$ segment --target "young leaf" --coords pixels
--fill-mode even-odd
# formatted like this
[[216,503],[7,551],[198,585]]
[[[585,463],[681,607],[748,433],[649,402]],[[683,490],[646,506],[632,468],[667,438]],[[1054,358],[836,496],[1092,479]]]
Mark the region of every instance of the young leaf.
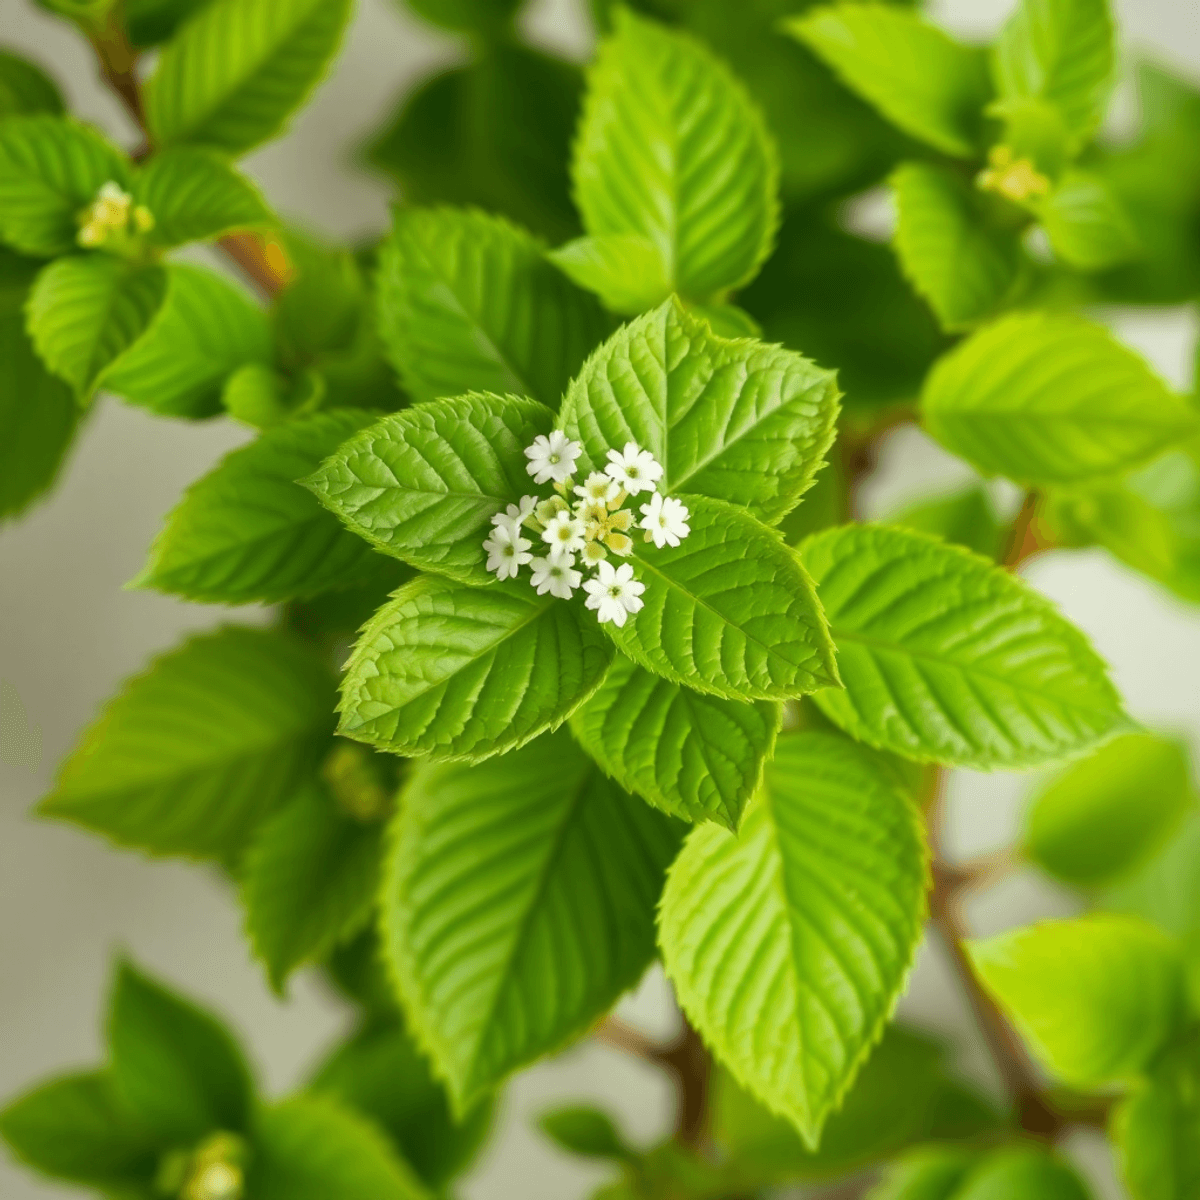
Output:
[[912,505],[888,517],[888,523],[938,537],[948,542],[963,546],[986,558],[995,559],[1002,553],[1005,534],[989,496],[983,487],[975,486],[960,491]]
[[420,568],[476,584],[492,583],[482,547],[492,516],[533,488],[523,450],[552,426],[553,412],[531,400],[481,394],[423,404],[384,418],[349,440],[303,484],[354,532],[383,551]]
[[952,1200],[1028,1200],[1092,1200],[1088,1190],[1072,1167],[1039,1147],[1015,1146],[996,1151],[971,1170],[956,1190],[951,1193]]
[[258,1200],[398,1200],[432,1200],[432,1195],[397,1154],[374,1123],[329,1098],[300,1095],[265,1109],[257,1120],[253,1143],[254,1153],[246,1178],[246,1195]]
[[784,28],[804,43],[836,72],[841,80],[905,132],[952,156],[971,158],[978,154],[983,110],[991,95],[983,51],[958,43],[913,12],[885,4],[844,3],[815,9],[789,21]]
[[479,391],[527,395],[555,409],[569,380],[609,327],[595,299],[582,292],[544,259],[542,242],[504,219],[474,211],[442,208],[399,210],[394,229],[382,248],[379,272],[380,330],[388,355],[414,399],[427,400]]
[[214,416],[221,411],[222,388],[226,378],[246,364],[267,362],[271,356],[270,330],[263,312],[240,287],[210,269],[170,262],[166,270],[166,291],[161,305],[138,341],[103,373],[103,386],[133,404],[162,415],[195,418]]
[[27,328],[37,352],[49,369],[72,385],[80,399],[88,399],[105,374],[146,331],[163,304],[167,288],[167,273],[161,266],[134,266],[115,256],[100,253],[61,258],[45,267],[36,279],[27,304]]
[[39,66],[6,50],[0,50],[0,118],[38,114],[61,115],[64,110],[63,100],[55,83]]
[[765,701],[747,703],[699,694],[648,672],[619,655],[597,693],[572,716],[571,728],[582,746],[623,789],[635,793],[668,814],[692,822],[712,820],[736,830],[742,812],[761,781],[763,764],[771,755],[781,716],[780,705]]
[[267,813],[293,794],[299,781],[309,776],[327,745],[334,699],[333,679],[315,651],[277,632],[229,627],[191,640],[156,660],[147,672],[130,680],[64,763],[53,791],[40,805],[41,815],[70,820],[108,836],[115,842],[159,853],[232,856],[241,853],[251,830]]
[[552,1141],[567,1152],[584,1157],[619,1161],[636,1159],[636,1152],[629,1147],[608,1115],[601,1110],[588,1106],[579,1105],[555,1109],[545,1113],[538,1119],[538,1127]]
[[98,133],[69,119],[42,115],[4,119],[0,124],[0,240],[27,254],[47,257],[77,251],[78,215],[91,203],[104,183],[112,181],[124,187],[129,182],[129,166],[123,155]]
[[882,1030],[901,991],[919,941],[925,912],[926,852],[916,808],[871,753],[835,735],[804,733],[780,737],[760,798],[750,807],[736,836],[709,823],[695,828],[669,873],[661,907],[660,936],[664,964],[683,1009],[726,1068],[770,1110],[789,1119],[814,1149],[828,1114],[836,1108]]
[[744,700],[787,699],[839,684],[834,652],[820,603],[798,556],[775,534],[732,505],[698,496],[687,496],[692,532],[676,549],[635,543],[634,576],[645,585],[642,609],[620,629],[609,623],[602,627],[625,655],[658,676],[711,695]]
[[1178,832],[1161,851],[1135,871],[1133,875],[1105,891],[1101,898],[1102,906],[1108,910],[1142,917],[1184,942],[1200,947],[1200,813],[1193,811],[1187,816]]
[[393,564],[348,530],[297,482],[378,414],[339,409],[289,421],[261,435],[256,441],[228,455],[216,469],[191,486],[155,541],[147,565],[134,583],[201,601],[231,603],[268,602],[312,596],[327,590],[358,586],[381,577]]
[[894,244],[905,274],[933,309],[944,329],[966,328],[993,312],[1015,288],[1021,264],[1021,249],[1015,233],[988,228],[968,185],[954,174],[939,167],[918,163],[902,165],[890,179],[899,214]]
[[576,238],[546,255],[576,284],[598,295],[604,306],[612,312],[624,315],[636,315],[653,307],[672,292],[672,283],[660,250],[648,237],[635,234],[607,234],[598,236]]
[[697,302],[719,297],[751,280],[770,251],[778,219],[778,159],[759,112],[728,68],[699,42],[622,9],[616,15],[613,35],[604,41],[592,68],[572,164],[574,192],[587,231],[591,236],[630,235],[645,239],[657,249],[660,262],[656,275],[670,283],[652,302],[662,301],[673,290]]
[[890,1167],[880,1184],[869,1193],[868,1200],[959,1200],[959,1187],[978,1157],[972,1150],[951,1146],[932,1146],[917,1149],[904,1156]]
[[1012,1020],[1042,1064],[1068,1084],[1087,1089],[1131,1080],[1144,1070],[1177,1031],[1185,1015],[1184,972],[1177,944],[1150,925],[1133,918],[1094,913],[1081,918],[1039,923],[968,944],[969,955],[982,982]]
[[156,70],[145,86],[146,115],[151,134],[158,145],[206,144],[234,154],[241,153],[278,134],[324,73],[338,45],[350,12],[350,0],[214,0],[183,26],[163,50]]
[[1114,740],[1091,756],[1069,767],[1036,797],[1026,820],[1025,851],[1029,857],[1060,880],[1083,887],[1106,885],[1131,872],[1162,846],[1194,803],[1186,749],[1177,742],[1145,734],[1131,734]]
[[147,1186],[154,1176],[160,1147],[153,1136],[132,1115],[115,1092],[108,1071],[58,1077],[13,1100],[0,1114],[0,1133],[18,1159],[42,1173],[60,1179],[109,1188]]
[[459,1114],[513,1070],[567,1043],[605,1012],[621,993],[636,982],[654,955],[654,912],[666,867],[678,848],[680,826],[610,784],[564,733],[548,736],[485,767],[447,765],[418,768],[402,798],[392,837],[392,856],[382,896],[386,951],[415,1035],[448,1085]]
[[230,232],[270,226],[276,221],[256,187],[230,166],[218,153],[200,147],[180,146],[156,154],[138,174],[133,187],[134,200],[148,209],[155,221],[147,239],[155,244],[167,247],[194,241],[211,240]]
[[1076,483],[1130,469],[1200,429],[1200,415],[1185,399],[1174,396],[1139,356],[1117,343],[1105,329],[1075,316],[1030,312],[1006,317],[972,335],[939,361],[928,378],[920,401],[925,425],[934,438],[986,474],[998,474],[1032,485]]
[[1108,184],[1098,175],[1073,169],[1067,171],[1048,196],[1036,205],[1036,212],[1057,257],[1069,265],[1084,270],[1101,270],[1136,256],[1139,250],[1137,234]]
[[690,314],[673,299],[623,327],[592,356],[567,391],[558,425],[584,446],[578,472],[604,468],[607,452],[635,440],[664,466],[661,491],[695,493],[742,505],[768,524],[777,524],[810,486],[834,437],[839,395],[835,375],[790,350],[742,339],[729,341],[714,334],[707,320]]
[[433,576],[422,576],[398,591],[365,628],[350,657],[342,687],[340,733],[399,754],[475,761],[519,747],[546,730],[558,727],[600,685],[612,659],[612,649],[595,620],[578,605],[539,595],[525,582],[479,589]]
[[819,691],[813,698],[825,715],[857,739],[912,759],[988,769],[1011,769],[1055,761],[1081,751],[1117,732],[1126,720],[1105,666],[1083,636],[1038,594],[1000,568],[968,552],[913,532],[881,526],[846,526],[815,534],[801,546],[801,557],[815,581],[838,652],[838,665],[845,691]]
[[242,1133],[250,1126],[253,1102],[253,1082],[240,1050],[223,1024],[210,1014],[162,987],[126,962],[120,963],[112,997],[108,1028],[111,1056],[111,1070],[115,1090],[142,1124],[164,1142],[188,1145],[217,1130]]

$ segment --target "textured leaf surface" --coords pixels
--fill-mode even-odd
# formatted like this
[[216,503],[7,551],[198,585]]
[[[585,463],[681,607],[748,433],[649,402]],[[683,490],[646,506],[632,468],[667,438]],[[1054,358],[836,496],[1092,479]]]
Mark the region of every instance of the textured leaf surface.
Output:
[[838,651],[838,665],[845,690],[816,692],[814,700],[827,716],[857,739],[911,758],[986,769],[1028,767],[1072,755],[1112,734],[1126,721],[1104,665],[1081,634],[1052,605],[1010,574],[970,553],[909,531],[879,526],[848,526],[817,533],[801,547],[801,556],[816,583]]
[[416,400],[429,400],[478,390],[531,396],[555,409],[569,380],[610,326],[598,304],[546,261],[542,242],[504,219],[475,211],[440,208],[403,210],[396,214],[394,230],[382,249],[379,274],[380,330],[388,355]]
[[128,183],[129,167],[123,155],[96,131],[68,119],[50,116],[6,118],[0,126],[0,240],[27,254],[49,256],[77,251],[78,214],[94,200],[101,186],[111,180],[123,186]]
[[578,285],[597,294],[607,309],[618,314],[636,315],[660,303],[672,290],[669,268],[656,244],[645,236],[630,234],[608,234],[577,238],[548,253],[547,257]]
[[575,197],[589,235],[631,235],[645,238],[658,249],[669,289],[698,301],[748,283],[769,253],[778,219],[778,159],[760,114],[741,85],[724,64],[694,39],[620,9],[615,16],[614,34],[603,43],[591,72],[572,165]]
[[770,702],[747,703],[700,694],[660,678],[619,655],[599,689],[572,719],[572,729],[583,747],[616,783],[669,814],[691,822],[713,820],[735,830],[743,810],[760,783],[764,761],[770,756],[780,721],[780,706]]
[[592,616],[579,605],[536,594],[526,580],[482,589],[425,575],[402,588],[368,623],[350,657],[342,687],[340,733],[400,754],[475,760],[511,750],[564,721],[600,684],[612,659],[612,649]]
[[911,11],[890,5],[844,3],[814,10],[788,23],[787,29],[826,62],[846,85],[863,97],[903,131],[950,155],[969,158],[977,155],[983,108],[991,96],[983,51],[961,45]]
[[69,820],[110,836],[116,842],[162,853],[231,855],[241,852],[250,829],[308,776],[327,744],[334,702],[333,681],[323,662],[308,647],[274,632],[232,627],[194,638],[155,661],[145,674],[132,678],[85,735],[61,769],[55,788],[40,806],[42,814]]
[[1181,957],[1175,942],[1153,927],[1134,918],[1095,913],[1081,918],[1036,924],[968,944],[969,955],[983,984],[1013,1021],[1043,1066],[1069,1084],[1087,1089],[1130,1080],[1142,1072],[1177,1031],[1185,1013],[1184,980]]
[[0,118],[45,113],[51,115],[61,114],[64,109],[62,97],[56,85],[48,75],[34,63],[8,51],[0,50]]
[[542,405],[526,399],[475,394],[421,405],[387,417],[347,441],[319,470],[304,482],[350,529],[382,550],[416,566],[480,585],[495,580],[485,569],[486,555],[482,548],[493,515],[534,488],[523,451],[539,435],[549,431],[554,415]]
[[835,735],[806,733],[781,736],[759,800],[748,810],[738,836],[709,823],[694,829],[670,872],[661,907],[660,936],[666,970],[685,1012],[725,1067],[768,1108],[793,1122],[811,1147],[816,1145],[827,1116],[841,1099],[882,1030],[901,991],[922,932],[927,865],[923,836],[913,804],[871,753]]
[[623,327],[592,356],[567,391],[558,425],[584,445],[579,471],[603,468],[608,450],[632,440],[651,452],[664,468],[660,491],[696,493],[742,505],[770,524],[778,523],[811,485],[835,434],[838,395],[835,375],[791,351],[747,339],[729,340],[714,335],[708,322],[670,301]]
[[1132,468],[1200,428],[1200,419],[1192,405],[1173,395],[1140,357],[1115,341],[1105,329],[1076,317],[1038,312],[1013,315],[984,328],[941,359],[928,377],[921,401],[926,428],[939,442],[983,471],[1031,484],[1074,483]]
[[156,540],[137,584],[203,601],[233,603],[291,599],[370,583],[393,565],[345,527],[297,482],[377,414],[340,408],[287,422],[228,455],[216,469],[191,486]]
[[419,768],[403,796],[393,832],[391,862],[382,897],[386,952],[416,1034],[461,1111],[511,1071],[565,1044],[603,1014],[623,991],[634,985],[654,955],[654,913],[666,867],[678,848],[680,826],[609,783],[563,731],[483,767],[452,765]]
[[899,217],[894,244],[907,278],[933,309],[944,329],[965,328],[995,310],[1015,285],[1021,260],[1020,245],[1014,233],[987,228],[967,185],[951,173],[934,166],[909,162],[898,169],[890,179]]
[[733,506],[699,496],[687,496],[692,531],[678,548],[661,548],[635,541],[634,574],[645,586],[642,609],[620,629],[608,623],[602,627],[623,653],[653,673],[701,692],[743,700],[786,699],[839,684],[832,643],[814,588],[796,553],[775,534]]
[[277,134],[322,76],[337,47],[350,12],[350,0],[215,0],[184,25],[162,52],[158,66],[145,88],[146,116],[152,134],[158,144],[202,143],[233,153],[241,153]]

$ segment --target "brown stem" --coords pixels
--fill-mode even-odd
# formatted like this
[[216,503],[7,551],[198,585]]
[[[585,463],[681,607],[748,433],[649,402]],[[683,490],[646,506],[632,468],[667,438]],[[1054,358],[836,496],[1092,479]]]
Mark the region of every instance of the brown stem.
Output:
[[1036,490],[1030,489],[1025,494],[1021,507],[1013,521],[1000,563],[1009,570],[1013,570],[1035,554],[1047,547],[1040,535],[1036,518],[1041,496]]

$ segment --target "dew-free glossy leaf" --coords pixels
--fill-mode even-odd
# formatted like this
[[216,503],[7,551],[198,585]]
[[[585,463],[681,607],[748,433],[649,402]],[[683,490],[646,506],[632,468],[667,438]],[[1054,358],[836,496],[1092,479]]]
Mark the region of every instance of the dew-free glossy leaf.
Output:
[[422,576],[398,591],[365,628],[350,657],[342,687],[340,733],[399,754],[474,761],[517,748],[548,729],[556,728],[599,686],[612,659],[612,650],[591,613],[585,613],[582,605],[536,594],[526,579],[481,589],[434,576]]
[[620,449],[630,439],[650,451],[664,468],[660,491],[706,495],[745,507],[772,525],[795,506],[820,468],[834,436],[839,394],[835,375],[792,351],[744,338],[730,340],[717,336],[706,319],[687,312],[673,299],[623,327],[591,356],[566,393],[558,425],[584,446],[577,470],[603,469],[608,449]]
[[670,871],[661,907],[660,936],[666,969],[683,1009],[722,1063],[765,1107],[791,1121],[814,1148],[828,1114],[837,1106],[877,1039],[902,989],[920,938],[925,911],[926,849],[914,805],[872,753],[833,734],[800,733],[780,737],[760,798],[749,808],[737,836],[709,822],[694,829]]
[[249,830],[308,777],[327,745],[335,697],[331,675],[316,651],[277,632],[232,627],[194,638],[154,661],[147,672],[128,681],[63,765],[53,791],[40,805],[42,815],[74,821],[119,843],[159,853],[230,856],[243,852]]
[[382,895],[386,953],[416,1035],[461,1112],[513,1070],[563,1045],[602,1015],[640,976],[654,955],[654,914],[666,867],[678,848],[681,826],[617,789],[562,731],[485,766],[420,766],[402,797],[392,836],[392,856]]
[[617,314],[636,315],[654,306],[673,291],[667,265],[655,244],[645,236],[633,234],[606,234],[577,238],[550,252],[548,256],[566,275],[581,287],[595,293],[607,309]]
[[350,439],[304,484],[355,533],[380,549],[422,569],[482,585],[495,579],[485,571],[484,544],[492,516],[534,489],[523,450],[553,425],[553,412],[536,402],[514,397],[474,394],[420,405],[384,418]]
[[61,114],[64,110],[63,100],[55,83],[42,69],[32,62],[8,51],[0,50],[0,118],[44,113],[51,115]]
[[1079,317],[1036,312],[1011,315],[987,326],[944,356],[928,376],[921,400],[924,424],[934,438],[984,472],[1035,485],[1076,483],[1132,468],[1200,429],[1200,414],[1182,398],[1174,396],[1138,355],[1116,342],[1106,330]]
[[1066,172],[1050,194],[1036,208],[1039,220],[1057,257],[1069,265],[1084,270],[1100,270],[1138,256],[1140,246],[1137,235],[1111,188],[1101,176],[1073,169]]
[[1084,637],[1049,602],[1003,570],[969,552],[905,530],[880,526],[844,526],[813,535],[801,548],[801,556],[815,582],[838,653],[838,666],[845,690],[817,692],[813,699],[827,716],[856,739],[910,758],[985,769],[1010,769],[1051,762],[1077,753],[1117,732],[1126,720],[1105,666]]
[[765,700],[749,703],[701,694],[658,677],[619,655],[598,691],[575,714],[570,725],[581,745],[617,784],[671,815],[692,822],[712,820],[735,830],[742,812],[761,781],[764,762],[770,757],[780,720],[780,705]]

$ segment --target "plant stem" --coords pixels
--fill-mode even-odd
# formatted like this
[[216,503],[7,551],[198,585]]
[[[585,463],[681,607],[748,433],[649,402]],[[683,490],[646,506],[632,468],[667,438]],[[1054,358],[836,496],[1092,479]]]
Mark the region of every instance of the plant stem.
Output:
[[1046,547],[1039,533],[1036,518],[1041,497],[1035,489],[1028,489],[1025,494],[1020,508],[1014,519],[1006,541],[1001,563],[1006,569],[1013,570],[1035,554]]

